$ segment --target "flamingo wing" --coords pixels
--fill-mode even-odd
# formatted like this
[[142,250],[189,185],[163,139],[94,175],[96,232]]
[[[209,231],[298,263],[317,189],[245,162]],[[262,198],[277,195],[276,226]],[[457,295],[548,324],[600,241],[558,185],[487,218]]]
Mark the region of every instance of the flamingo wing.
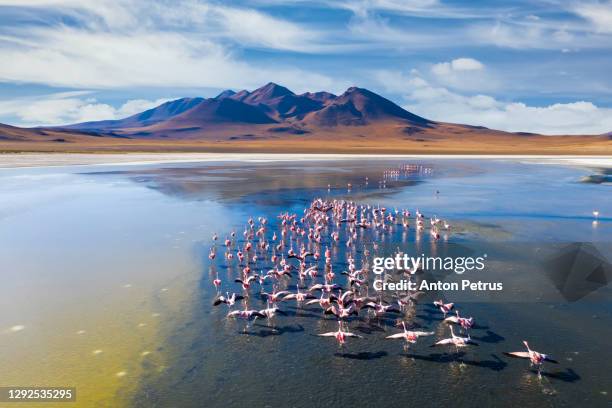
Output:
[[396,333],[398,334],[389,335],[391,336],[386,336],[387,339],[400,339],[404,338],[404,333]]
[[515,358],[524,358],[529,359],[530,357],[530,353],[528,352],[503,352],[504,355]]
[[427,336],[434,335],[434,332],[415,331],[414,331],[412,333],[417,336]]
[[353,291],[347,291],[342,294],[341,299],[344,303],[345,302],[347,297],[353,295]]
[[458,317],[456,316],[450,316],[446,318],[445,317],[444,322],[445,322],[449,324],[458,324],[459,322]]
[[432,347],[444,345],[454,344],[454,342],[452,338],[447,338],[438,341],[431,346]]

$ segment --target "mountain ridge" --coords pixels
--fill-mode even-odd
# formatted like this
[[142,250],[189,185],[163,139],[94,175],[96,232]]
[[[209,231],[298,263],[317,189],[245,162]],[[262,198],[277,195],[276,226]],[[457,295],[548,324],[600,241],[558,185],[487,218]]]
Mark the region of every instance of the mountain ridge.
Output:
[[278,84],[269,83],[255,90],[226,90],[211,98],[179,98],[122,119],[83,123],[54,127],[22,128],[0,124],[0,151],[161,151],[294,152],[388,154],[392,153],[517,154],[612,154],[612,139],[611,135],[559,136],[546,136],[522,132],[506,132],[478,126],[433,121],[410,112],[382,96],[363,88],[351,87],[338,96],[324,91],[298,94]]
[[123,119],[79,123],[56,127],[68,129],[104,131],[117,130],[140,129],[141,134],[148,127],[152,127],[152,131],[187,124],[191,127],[206,128],[223,123],[230,125],[247,124],[282,123],[293,127],[297,126],[303,128],[311,126],[317,127],[360,126],[383,120],[408,121],[411,126],[425,126],[435,123],[409,112],[385,98],[364,88],[352,87],[339,96],[323,91],[297,94],[287,88],[272,82],[252,91],[243,90],[239,91],[227,90],[223,91],[213,98],[179,98]]

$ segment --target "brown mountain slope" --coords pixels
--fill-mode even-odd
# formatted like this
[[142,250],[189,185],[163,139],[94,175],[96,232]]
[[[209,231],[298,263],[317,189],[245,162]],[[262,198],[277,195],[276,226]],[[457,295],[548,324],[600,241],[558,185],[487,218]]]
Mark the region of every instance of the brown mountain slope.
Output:
[[150,127],[151,130],[162,129],[179,129],[187,127],[204,127],[217,126],[221,124],[237,125],[248,124],[271,124],[276,122],[273,118],[269,116],[261,109],[246,103],[229,98],[216,98],[205,100],[194,107],[180,114],[154,125]]
[[428,126],[434,123],[407,111],[390,101],[372,92],[362,88],[350,87],[345,93],[329,102],[327,105],[320,110],[309,113],[303,120],[304,124],[318,126],[359,126],[379,121],[406,121],[417,126]]

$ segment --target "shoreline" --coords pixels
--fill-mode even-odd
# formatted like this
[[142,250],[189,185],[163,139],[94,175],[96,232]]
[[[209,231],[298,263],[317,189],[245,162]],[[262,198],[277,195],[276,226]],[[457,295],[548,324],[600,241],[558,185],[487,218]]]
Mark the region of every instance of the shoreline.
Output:
[[446,154],[313,154],[255,153],[144,153],[118,152],[116,153],[8,153],[0,155],[0,169],[33,168],[75,166],[139,165],[157,164],[188,163],[219,161],[263,162],[352,160],[357,159],[444,159],[451,160],[458,159],[497,160],[523,160],[543,164],[551,164],[572,165],[580,167],[605,168],[612,168],[612,156],[572,155],[476,155],[460,154],[456,155]]

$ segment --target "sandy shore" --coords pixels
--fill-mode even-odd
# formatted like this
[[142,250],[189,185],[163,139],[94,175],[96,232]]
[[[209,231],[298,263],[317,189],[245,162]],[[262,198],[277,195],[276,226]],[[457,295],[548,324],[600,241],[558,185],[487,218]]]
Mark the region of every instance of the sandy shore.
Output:
[[92,165],[135,165],[165,163],[178,163],[224,161],[249,161],[256,162],[277,161],[340,160],[363,159],[409,159],[474,159],[517,160],[533,162],[544,164],[560,164],[600,168],[612,168],[612,156],[565,156],[509,155],[377,155],[355,154],[299,154],[233,153],[124,153],[102,154],[72,153],[22,153],[12,154],[0,154],[0,168],[52,167],[57,166]]

